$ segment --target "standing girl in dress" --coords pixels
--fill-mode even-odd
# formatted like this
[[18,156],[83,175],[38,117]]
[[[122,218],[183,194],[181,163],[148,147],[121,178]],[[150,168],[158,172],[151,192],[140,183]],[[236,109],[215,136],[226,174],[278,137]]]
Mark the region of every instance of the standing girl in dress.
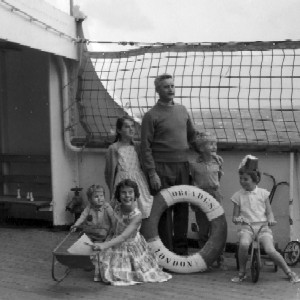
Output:
[[115,216],[116,220],[114,226],[112,238],[102,243],[96,243],[92,246],[94,251],[100,251],[91,257],[92,261],[95,266],[96,272],[98,271],[98,279],[110,284],[115,285],[133,285],[138,283],[151,282],[164,282],[173,277],[170,274],[163,272],[157,263],[156,258],[143,237],[139,232],[142,220],[142,214],[135,204],[140,195],[137,183],[129,179],[125,179],[116,186],[115,197],[119,203],[115,210]]
[[142,170],[139,158],[140,149],[139,144],[133,141],[135,130],[134,120],[128,116],[124,116],[117,119],[116,126],[116,137],[114,142],[108,149],[106,156],[105,179],[110,191],[111,195],[112,206],[115,207],[115,200],[113,197],[116,185],[121,181],[127,178],[131,179],[137,183],[141,196],[137,200],[138,207],[142,213],[142,217],[145,218],[149,217],[153,201],[153,196],[150,195],[148,184],[145,175]]

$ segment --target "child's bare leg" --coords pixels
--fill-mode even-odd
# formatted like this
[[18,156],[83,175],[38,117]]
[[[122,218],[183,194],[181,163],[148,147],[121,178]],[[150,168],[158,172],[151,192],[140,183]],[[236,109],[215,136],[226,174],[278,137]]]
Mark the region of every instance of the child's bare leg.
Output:
[[274,245],[273,240],[271,237],[267,236],[263,236],[262,238],[261,236],[261,243],[263,246],[265,251],[272,261],[279,266],[290,279],[291,282],[295,283],[300,282],[300,280],[297,274],[293,272],[292,271],[286,263],[284,259],[280,253],[275,249]]
[[246,267],[248,258],[248,254],[249,244],[243,244],[240,242],[238,253],[239,263],[239,272],[242,273],[246,273]]
[[274,245],[273,240],[271,237],[267,236],[263,236],[260,240],[263,247],[268,256],[270,257],[272,261],[280,267],[284,272],[285,273],[287,274],[292,271],[286,263],[284,259],[279,252],[275,249]]
[[91,258],[91,260],[95,268],[94,277],[94,281],[97,282],[101,281],[100,269],[99,262],[100,264],[99,259],[99,255],[97,254],[98,255],[93,255]]
[[245,232],[242,232],[240,236],[239,247],[238,251],[239,267],[239,273],[237,277],[232,278],[232,281],[235,282],[240,282],[246,279],[246,268],[248,257],[248,252],[249,246],[251,242],[251,236],[249,233]]

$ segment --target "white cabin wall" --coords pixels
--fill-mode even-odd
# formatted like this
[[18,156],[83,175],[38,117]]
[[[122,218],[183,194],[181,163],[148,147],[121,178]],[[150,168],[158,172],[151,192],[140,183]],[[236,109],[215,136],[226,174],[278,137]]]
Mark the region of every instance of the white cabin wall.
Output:
[[[284,181],[290,182],[290,157],[289,153],[268,152],[268,153],[259,152],[227,151],[218,151],[224,160],[224,175],[221,181],[221,191],[224,197],[222,204],[225,211],[228,227],[228,234],[227,243],[235,243],[237,240],[237,227],[232,222],[232,217],[233,205],[230,200],[234,192],[240,189],[238,174],[237,169],[240,162],[246,154],[251,154],[257,156],[259,160],[259,167],[262,172],[267,172],[274,176],[277,182]],[[105,152],[88,152],[86,149],[83,153],[79,154],[79,160],[78,164],[79,170],[79,185],[84,189],[82,195],[86,201],[85,191],[90,185],[96,183],[104,185],[108,196],[108,189],[105,183],[104,175],[105,159]],[[274,239],[282,250],[290,239],[289,212],[289,187],[285,185],[280,185],[275,194],[271,205],[276,219],[278,223],[273,229]],[[299,218],[300,214],[299,205],[299,160],[296,155],[295,173],[294,174],[295,179],[294,190],[294,225],[293,230],[297,236],[299,229]],[[263,176],[259,186],[271,191],[273,183],[269,177]]]
[[79,177],[80,185],[83,189],[82,196],[86,202],[86,192],[87,188],[93,184],[99,184],[104,186],[106,194],[106,199],[109,200],[109,192],[108,188],[105,183],[104,175],[105,159],[105,153],[101,152],[89,152],[85,152],[80,155],[79,166]]
[[43,0],[52,6],[70,15],[72,2],[74,2],[71,0]]
[[77,152],[72,151],[67,148],[64,142],[63,120],[62,101],[63,103],[62,97],[61,74],[56,60],[51,57],[49,65],[49,96],[50,118],[51,156],[52,185],[53,207],[53,224],[56,226],[70,224],[73,220],[73,215],[66,211],[65,208],[70,198],[70,189],[80,184],[78,181],[78,156]]
[[300,197],[300,164],[299,153],[294,153],[291,158],[291,162],[294,166],[293,171],[293,178],[294,180],[292,188],[293,192],[292,202],[291,207],[292,217],[293,223],[291,235],[291,240],[300,240],[300,205],[299,201]]
[[[250,154],[257,156],[259,160],[259,167],[262,172],[267,172],[274,176],[277,182],[282,181],[286,181],[290,182],[290,157],[289,153],[267,152],[269,153],[257,152],[231,151],[218,151],[224,160],[224,175],[221,181],[221,191],[224,197],[222,204],[225,211],[228,227],[228,236],[227,243],[235,243],[237,240],[237,228],[232,222],[232,217],[233,205],[230,200],[234,192],[240,189],[239,180],[237,169],[240,162],[245,155]],[[108,198],[108,189],[105,183],[104,175],[105,159],[105,152],[88,152],[86,149],[80,156],[78,165],[79,167],[79,178],[80,186],[84,189],[83,196],[86,201],[85,192],[88,186],[94,183],[101,184],[105,186]],[[289,212],[289,187],[284,185],[280,185],[276,192],[271,205],[276,219],[278,223],[273,229],[274,239],[279,245],[282,250],[290,239]],[[295,171],[294,198],[294,220],[295,226],[293,227],[296,234],[300,232],[297,228],[299,221],[299,191],[299,159],[297,159],[295,170],[297,169],[297,175]],[[271,191],[272,187],[272,182],[270,178],[263,176],[259,186]]]

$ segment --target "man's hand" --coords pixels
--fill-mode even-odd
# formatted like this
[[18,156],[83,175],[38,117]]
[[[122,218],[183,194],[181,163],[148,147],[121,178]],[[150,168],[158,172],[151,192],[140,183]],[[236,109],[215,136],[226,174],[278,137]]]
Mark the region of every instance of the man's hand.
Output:
[[149,175],[150,183],[150,187],[151,185],[152,190],[156,191],[156,192],[160,190],[161,186],[161,181],[159,177],[155,171],[153,174]]

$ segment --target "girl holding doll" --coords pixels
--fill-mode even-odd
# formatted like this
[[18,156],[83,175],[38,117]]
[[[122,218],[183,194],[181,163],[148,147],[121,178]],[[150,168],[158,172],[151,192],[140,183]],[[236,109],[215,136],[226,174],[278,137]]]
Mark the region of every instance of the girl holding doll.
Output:
[[115,190],[115,197],[118,203],[115,209],[115,215],[116,219],[113,230],[114,234],[112,238],[100,243],[95,243],[92,247],[95,252],[91,257],[92,261],[95,266],[95,281],[101,281],[119,286],[132,285],[139,283],[150,282],[163,282],[169,280],[172,276],[164,271],[158,266],[156,258],[143,237],[139,232],[142,220],[142,215],[140,211],[136,206],[136,201],[140,196],[137,183],[128,178],[118,183]]

